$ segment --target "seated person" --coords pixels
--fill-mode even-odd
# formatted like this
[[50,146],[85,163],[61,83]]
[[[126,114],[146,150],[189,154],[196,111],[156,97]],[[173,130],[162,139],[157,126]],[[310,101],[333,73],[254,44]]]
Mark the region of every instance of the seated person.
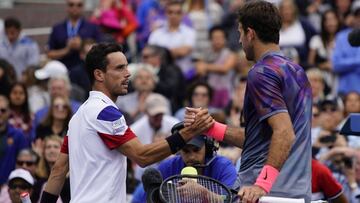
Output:
[[24,169],[14,169],[10,174],[8,181],[8,190],[9,196],[11,201],[4,200],[4,202],[3,203],[13,202],[11,203],[21,203],[20,194],[25,192],[29,193],[30,196],[31,194],[33,189],[34,181],[33,177],[31,176],[30,172]]
[[[182,169],[187,166],[194,166],[197,170],[199,175],[207,176],[219,181],[228,187],[232,186],[236,180],[237,174],[234,166],[230,160],[226,158],[215,154],[216,148],[213,141],[201,135],[199,135],[188,142],[185,146],[180,152],[180,154],[160,162],[158,168],[162,175],[164,179],[174,175],[180,174]],[[140,184],[135,191],[133,195],[132,203],[141,203],[146,202],[146,195],[142,184]],[[209,165],[204,167],[196,167],[200,165]]]

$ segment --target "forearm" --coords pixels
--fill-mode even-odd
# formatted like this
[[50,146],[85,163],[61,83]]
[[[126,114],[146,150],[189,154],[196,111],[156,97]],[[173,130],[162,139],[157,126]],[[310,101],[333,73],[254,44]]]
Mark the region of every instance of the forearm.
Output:
[[280,171],[283,165],[288,157],[292,145],[295,139],[294,131],[290,128],[288,128],[280,131],[274,131],[272,135],[269,152],[266,165],[271,165],[271,166],[279,170]]
[[183,46],[181,47],[170,49],[170,51],[174,58],[178,58],[183,57],[191,53],[192,50],[191,47],[187,46]]
[[67,55],[70,51],[71,50],[67,47],[64,47],[66,48],[55,50],[50,50],[47,52],[47,56],[52,59],[60,59]]
[[69,170],[69,165],[67,159],[68,161],[68,155],[66,155],[62,153],[60,153],[59,158],[56,162],[52,170],[45,188],[44,190],[49,193],[56,195],[59,195],[63,187],[66,177],[67,174]]
[[243,146],[245,138],[245,133],[244,128],[233,127],[227,126],[225,133],[224,140],[224,142],[228,143],[228,144],[236,146],[240,148],[243,148]]

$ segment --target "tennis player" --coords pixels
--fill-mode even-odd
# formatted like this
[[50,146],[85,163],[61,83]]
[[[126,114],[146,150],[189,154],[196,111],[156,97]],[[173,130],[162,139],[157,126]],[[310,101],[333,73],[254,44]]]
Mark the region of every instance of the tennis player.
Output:
[[135,135],[127,125],[124,117],[114,103],[118,96],[125,95],[127,91],[130,74],[127,68],[127,60],[120,47],[116,44],[101,44],[93,46],[86,58],[86,65],[93,88],[88,98],[70,120],[68,134],[65,138],[62,152],[51,173],[49,180],[42,198],[42,202],[54,202],[63,183],[66,172],[70,167],[70,174],[71,202],[126,202],[126,156],[143,167],[161,160],[185,146],[187,141],[202,132],[213,124],[213,120],[204,109],[201,113],[202,118],[191,127],[187,127],[172,135],[155,143],[142,145]]
[[[217,140],[226,142],[239,147],[243,149],[239,174],[235,187],[239,189],[239,194],[245,202],[255,202],[262,196],[267,195],[279,197],[302,198],[307,202],[311,202],[311,136],[310,138],[312,101],[310,85],[303,68],[289,60],[280,51],[279,44],[279,33],[281,26],[281,19],[277,8],[271,3],[264,1],[249,1],[243,5],[238,14],[240,38],[241,43],[248,60],[252,60],[257,63],[249,70],[244,103],[245,135],[240,128],[233,128],[216,122],[208,131],[207,135],[213,137]],[[185,126],[199,120],[195,116],[199,109],[188,108],[185,117]]]

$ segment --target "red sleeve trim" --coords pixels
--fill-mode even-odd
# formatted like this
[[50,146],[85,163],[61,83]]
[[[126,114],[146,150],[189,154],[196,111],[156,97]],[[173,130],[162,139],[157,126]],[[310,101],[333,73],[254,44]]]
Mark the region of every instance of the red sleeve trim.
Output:
[[60,152],[62,153],[69,154],[68,151],[68,136],[66,136],[68,135],[64,136],[63,144],[62,144]]
[[103,141],[106,146],[111,150],[117,148],[123,144],[127,142],[136,137],[136,136],[132,131],[130,128],[128,128],[123,135],[111,135],[99,132],[98,133],[98,134]]

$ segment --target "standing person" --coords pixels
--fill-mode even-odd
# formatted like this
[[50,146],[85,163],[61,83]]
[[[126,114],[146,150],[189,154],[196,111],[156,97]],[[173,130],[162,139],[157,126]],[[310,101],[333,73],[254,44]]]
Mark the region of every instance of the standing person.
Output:
[[14,67],[18,79],[20,78],[22,73],[26,70],[28,66],[33,65],[38,65],[40,62],[40,53],[38,45],[34,40],[22,34],[21,35],[22,28],[21,23],[18,19],[11,17],[6,18],[4,23],[5,27],[5,36],[0,39],[0,58],[6,59]]
[[[230,127],[216,122],[205,134],[216,139],[242,148],[241,166],[237,182],[234,187],[239,190],[239,194],[245,202],[255,202],[262,196],[266,195],[293,198],[304,198],[306,203],[311,201],[311,158],[311,118],[312,100],[310,84],[302,67],[290,61],[280,53],[279,42],[279,33],[281,26],[281,20],[278,9],[270,3],[263,1],[252,1],[244,4],[238,15],[240,38],[247,59],[256,61],[255,65],[249,70],[244,103],[245,134],[241,132],[241,128]],[[194,121],[200,121],[194,116],[198,109],[188,108],[185,120],[187,125]]]
[[89,22],[84,18],[84,12],[83,7],[84,5],[83,0],[66,0],[67,8],[67,19],[55,25],[52,29],[52,31],[49,37],[48,46],[48,50],[47,55],[50,59],[62,61],[69,70],[78,65],[81,64],[80,53],[81,44],[84,39],[92,39],[97,41],[101,41],[101,34],[100,29],[96,25]]
[[206,110],[202,110],[199,115],[201,122],[197,122],[164,139],[144,146],[128,126],[122,114],[114,103],[118,96],[125,95],[127,91],[130,74],[127,68],[127,60],[120,47],[116,44],[100,44],[92,47],[86,58],[86,64],[93,90],[87,100],[74,115],[69,124],[68,135],[65,139],[61,154],[55,164],[42,197],[42,202],[53,202],[64,182],[66,173],[70,167],[71,202],[120,202],[125,202],[126,192],[125,178],[126,174],[126,156],[143,167],[159,161],[176,152],[186,145],[186,141],[199,134],[213,124],[213,119],[208,115]]

